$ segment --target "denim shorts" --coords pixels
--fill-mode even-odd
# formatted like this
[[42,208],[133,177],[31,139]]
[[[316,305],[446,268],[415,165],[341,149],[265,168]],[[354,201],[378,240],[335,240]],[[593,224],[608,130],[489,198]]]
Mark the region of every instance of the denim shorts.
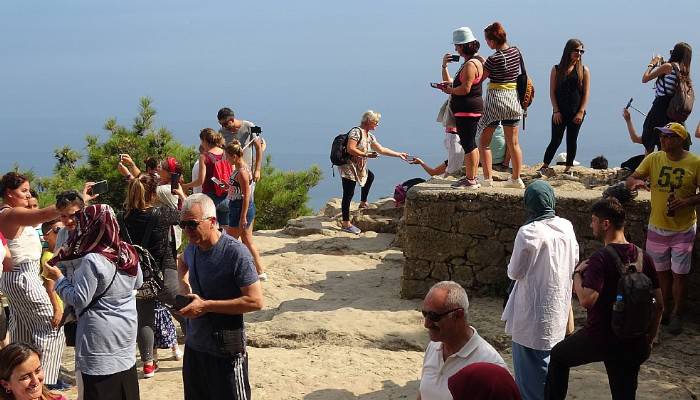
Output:
[[206,193],[207,196],[211,198],[214,203],[216,207],[216,214],[217,222],[221,225],[226,225],[229,219],[229,209],[227,199],[227,195],[225,194],[222,196],[217,196],[213,193]]
[[[239,227],[243,201],[242,198],[238,200],[230,200],[228,204],[229,208],[229,222],[228,226],[236,228]],[[251,224],[256,214],[255,202],[251,199],[248,208],[246,217],[247,217],[248,226]]]

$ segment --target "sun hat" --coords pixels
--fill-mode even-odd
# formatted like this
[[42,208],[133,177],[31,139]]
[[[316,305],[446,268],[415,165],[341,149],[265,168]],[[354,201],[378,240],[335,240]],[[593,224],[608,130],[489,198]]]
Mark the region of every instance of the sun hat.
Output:
[[[555,161],[557,165],[562,165],[566,164],[567,158],[567,153],[563,152],[557,155]],[[581,163],[575,160],[572,162],[573,166],[579,166],[580,164]]]
[[473,34],[470,28],[466,27],[462,27],[453,31],[453,44],[463,44],[471,42],[477,40]]

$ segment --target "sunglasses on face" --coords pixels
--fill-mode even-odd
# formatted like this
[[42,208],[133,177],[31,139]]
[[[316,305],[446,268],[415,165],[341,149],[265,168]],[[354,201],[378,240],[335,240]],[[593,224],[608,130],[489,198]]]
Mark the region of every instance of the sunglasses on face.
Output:
[[194,230],[198,228],[199,224],[208,219],[203,219],[201,220],[184,220],[179,223],[180,228],[184,230]]
[[424,318],[429,320],[433,322],[438,322],[443,318],[449,314],[455,311],[459,310],[463,310],[463,308],[459,307],[461,308],[456,308],[442,313],[438,313],[433,311],[420,310]]
[[585,50],[583,49],[575,49],[571,52],[575,52],[580,54],[584,54],[585,52]]

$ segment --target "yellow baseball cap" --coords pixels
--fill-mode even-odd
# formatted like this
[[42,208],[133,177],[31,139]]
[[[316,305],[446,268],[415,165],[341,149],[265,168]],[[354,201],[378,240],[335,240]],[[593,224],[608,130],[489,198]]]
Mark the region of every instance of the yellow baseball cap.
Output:
[[657,127],[654,129],[660,133],[660,134],[671,137],[675,135],[683,139],[687,140],[689,137],[688,131],[686,129],[682,124],[676,122],[672,122],[662,127]]

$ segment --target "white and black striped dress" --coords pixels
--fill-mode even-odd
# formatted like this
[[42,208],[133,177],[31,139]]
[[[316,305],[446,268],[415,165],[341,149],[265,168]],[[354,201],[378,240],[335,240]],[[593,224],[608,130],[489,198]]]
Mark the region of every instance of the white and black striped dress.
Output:
[[4,272],[0,280],[0,287],[9,301],[10,310],[9,333],[11,342],[21,342],[35,344],[42,352],[42,366],[45,372],[44,384],[55,384],[58,380],[61,358],[65,345],[65,338],[62,328],[54,329],[50,323],[53,316],[53,308],[40,276],[40,261],[41,243],[34,227],[24,227],[18,236],[8,242],[14,265],[11,271]]

